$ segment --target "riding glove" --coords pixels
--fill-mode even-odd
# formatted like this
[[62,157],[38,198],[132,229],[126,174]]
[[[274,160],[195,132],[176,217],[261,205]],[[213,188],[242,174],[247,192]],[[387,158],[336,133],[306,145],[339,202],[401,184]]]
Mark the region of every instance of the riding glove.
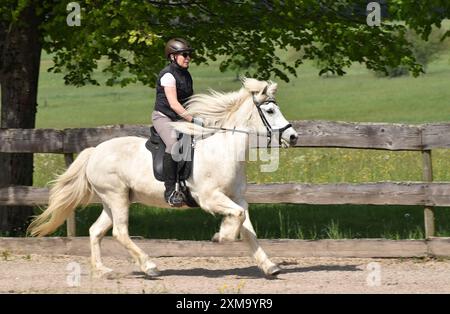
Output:
[[191,122],[198,125],[203,127],[204,125],[204,120],[200,117],[193,117]]

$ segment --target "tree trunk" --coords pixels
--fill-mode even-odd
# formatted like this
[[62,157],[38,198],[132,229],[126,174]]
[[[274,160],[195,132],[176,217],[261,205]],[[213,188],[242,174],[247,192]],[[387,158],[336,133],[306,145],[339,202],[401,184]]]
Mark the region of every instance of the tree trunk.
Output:
[[[1,96],[1,128],[34,128],[37,105],[37,93],[41,48],[39,29],[39,18],[35,13],[34,1],[31,1],[28,7],[23,10],[17,22],[11,26],[6,23],[0,24],[0,74]],[[0,187],[15,185],[32,185],[33,169],[33,154],[17,153],[12,154],[0,153]],[[33,213],[33,208],[26,206],[0,206],[0,233],[11,235],[22,235],[26,228],[28,220]]]

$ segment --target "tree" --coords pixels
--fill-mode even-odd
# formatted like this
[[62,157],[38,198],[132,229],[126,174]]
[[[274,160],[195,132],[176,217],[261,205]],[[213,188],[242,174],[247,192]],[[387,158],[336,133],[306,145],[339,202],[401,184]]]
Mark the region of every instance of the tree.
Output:
[[[384,70],[389,66],[405,65],[415,76],[421,73],[421,67],[415,61],[408,43],[404,37],[406,27],[392,23],[383,23],[381,27],[369,27],[366,23],[366,1],[328,0],[163,0],[106,0],[100,1],[88,0],[78,1],[81,8],[81,26],[68,27],[66,20],[67,14],[67,1],[49,0],[2,0],[0,7],[0,81],[2,92],[1,128],[34,128],[40,50],[44,49],[54,55],[52,72],[65,72],[64,82],[77,86],[88,84],[100,84],[92,76],[100,57],[109,60],[108,66],[103,70],[109,74],[108,85],[117,83],[123,86],[138,81],[150,86],[155,85],[155,76],[166,62],[162,53],[164,44],[168,38],[178,36],[188,38],[196,49],[195,62],[202,63],[219,55],[225,55],[221,69],[242,64],[242,60],[247,60],[253,64],[251,75],[260,78],[277,77],[286,81],[296,73],[296,68],[306,59],[320,59],[327,66],[320,71],[343,75],[345,67],[354,62],[364,63],[369,69]],[[388,9],[391,18],[400,19],[423,36],[427,37],[433,24],[439,25],[449,11],[449,5],[446,0],[425,1],[411,1],[391,0]],[[31,184],[33,163],[31,155],[0,154],[0,187],[11,184]],[[0,229],[9,231],[14,227],[20,225],[30,213],[30,209],[22,211],[0,209],[1,217]],[[298,58],[289,64],[278,57],[275,51],[290,47],[302,51]]]
[[[1,98],[2,104],[0,128],[35,128],[35,123],[37,88],[41,49],[41,44],[38,27],[41,22],[33,6],[27,6],[15,11],[6,12],[3,6],[0,12],[1,16],[0,23],[0,72]],[[8,185],[32,185],[33,159],[33,154],[0,154],[0,187]],[[0,230],[12,234],[21,233],[28,217],[32,214],[32,209],[28,207],[6,207],[0,209]],[[9,20],[15,20],[14,24],[5,22],[5,16],[9,14]]]
[[[448,49],[449,45],[449,40],[442,40],[444,34],[444,30],[442,29],[433,28],[431,32],[426,41],[419,35],[415,31],[408,29],[405,35],[407,39],[411,44],[411,48],[415,59],[423,68],[425,72],[429,63],[437,58],[440,54],[442,52]],[[387,68],[388,75],[390,78],[403,76],[410,74],[407,68],[403,66],[399,66],[394,68]],[[387,73],[381,72],[376,72],[375,75],[381,77],[385,77]]]

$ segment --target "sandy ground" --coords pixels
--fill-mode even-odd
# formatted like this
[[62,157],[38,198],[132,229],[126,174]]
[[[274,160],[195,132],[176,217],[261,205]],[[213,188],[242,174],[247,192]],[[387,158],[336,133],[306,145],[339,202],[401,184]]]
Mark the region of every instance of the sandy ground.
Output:
[[90,275],[89,258],[80,256],[18,255],[3,252],[0,258],[0,293],[282,293],[287,294],[296,293],[450,293],[450,260],[425,258],[415,259],[293,258],[273,258],[275,262],[279,263],[284,271],[275,279],[265,279],[250,258],[183,258],[167,257],[153,259],[161,271],[161,276],[157,278],[147,278],[131,260],[108,258],[104,258],[105,265],[114,269],[114,273],[107,278],[93,279]]

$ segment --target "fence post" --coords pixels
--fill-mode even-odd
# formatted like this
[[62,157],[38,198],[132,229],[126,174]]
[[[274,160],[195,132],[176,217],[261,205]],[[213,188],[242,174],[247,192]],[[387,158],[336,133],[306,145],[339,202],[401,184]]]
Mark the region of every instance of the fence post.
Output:
[[[424,210],[425,238],[429,238],[435,236],[435,226],[434,211],[434,207],[430,206],[426,206]],[[422,153],[423,169],[423,173],[422,177],[424,182],[432,182],[433,178],[432,159],[431,150],[423,150]]]
[[[76,235],[76,226],[75,211],[73,211],[69,216],[66,221],[67,229],[67,236],[70,237],[75,237]],[[68,168],[74,160],[74,156],[73,153],[65,153],[64,156],[66,167]]]

